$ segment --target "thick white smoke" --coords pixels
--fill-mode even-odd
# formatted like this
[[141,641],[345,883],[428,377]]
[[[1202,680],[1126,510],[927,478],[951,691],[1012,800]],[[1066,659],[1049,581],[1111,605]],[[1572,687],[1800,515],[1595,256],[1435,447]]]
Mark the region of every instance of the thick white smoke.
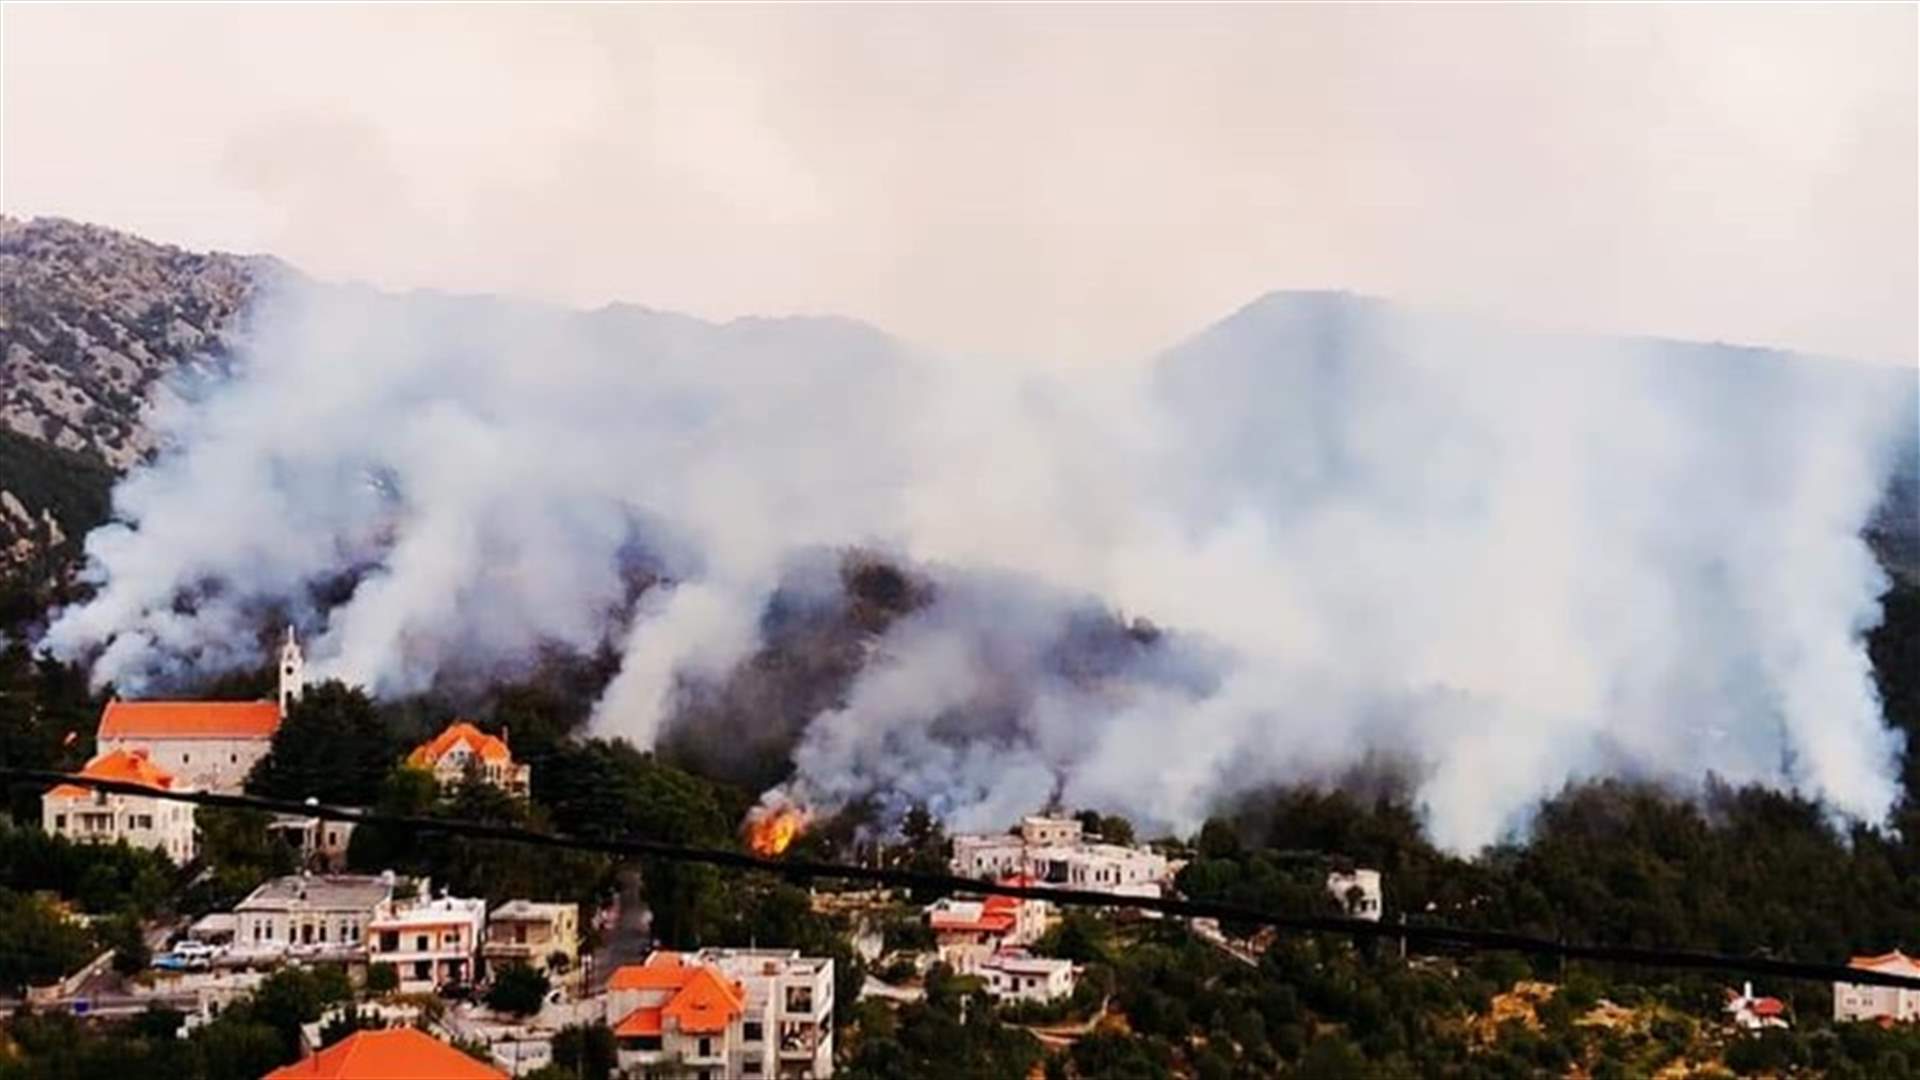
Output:
[[[291,283],[259,310],[241,374],[159,414],[174,450],[121,484],[114,524],[88,538],[97,598],[58,617],[45,640],[62,655],[95,655],[95,677],[132,687],[252,660],[259,613],[282,608],[316,632],[315,667],[390,694],[415,690],[450,671],[510,668],[545,644],[618,647],[624,664],[596,712],[594,728],[650,745],[671,719],[678,679],[721,672],[757,647],[761,610],[796,551],[877,544],[915,560],[935,582],[935,602],[892,625],[843,703],[813,719],[795,752],[801,794],[829,802],[877,792],[929,803],[959,827],[992,827],[1051,798],[1129,813],[1150,827],[1191,828],[1220,798],[1273,780],[1328,775],[1378,751],[1418,762],[1435,837],[1462,848],[1493,839],[1570,776],[1618,771],[1691,781],[1705,773],[1803,788],[1850,814],[1877,820],[1893,800],[1896,738],[1882,727],[1858,634],[1875,620],[1882,577],[1858,534],[1883,487],[1906,395],[1878,372],[1754,351],[1501,333],[1339,295],[1274,295],[1163,357],[1069,376],[1024,376],[1005,364],[926,356],[841,320],[764,320],[715,325],[627,308],[580,315],[492,300],[393,296]],[[1102,605],[1148,616],[1169,633],[1117,634]]]

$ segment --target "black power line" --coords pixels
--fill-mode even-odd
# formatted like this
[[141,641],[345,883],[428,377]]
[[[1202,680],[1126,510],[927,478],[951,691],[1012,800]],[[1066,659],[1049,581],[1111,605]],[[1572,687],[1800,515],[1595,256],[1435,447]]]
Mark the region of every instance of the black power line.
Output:
[[389,814],[324,804],[211,793],[159,790],[137,783],[30,769],[0,768],[0,779],[19,784],[74,784],[102,791],[225,808],[257,810],[400,829],[436,831],[452,835],[765,872],[796,879],[835,879],[945,893],[965,892],[1045,901],[1066,906],[1134,909],[1176,916],[1263,925],[1286,931],[1339,934],[1359,938],[1405,941],[1409,948],[1495,950],[1649,967],[1709,971],[1920,990],[1920,978],[1840,965],[1670,949],[1579,944],[1502,931],[1424,924],[1394,924],[1344,917],[1281,914],[1219,902],[1010,884],[908,870],[762,857],[734,850],[698,847],[641,839],[598,839],[532,831],[518,827],[465,820]]

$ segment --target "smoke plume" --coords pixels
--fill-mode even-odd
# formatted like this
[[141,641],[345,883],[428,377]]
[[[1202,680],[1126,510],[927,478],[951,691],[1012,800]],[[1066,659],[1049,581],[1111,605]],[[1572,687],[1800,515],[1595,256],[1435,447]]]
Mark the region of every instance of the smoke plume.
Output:
[[44,642],[61,655],[91,657],[95,679],[140,692],[256,659],[253,633],[264,613],[286,614],[309,632],[314,671],[401,695],[463,672],[509,672],[546,646],[617,649],[623,664],[595,711],[592,729],[649,746],[672,730],[684,686],[719,679],[763,644],[769,600],[821,549],[886,550],[927,585],[927,598],[874,634],[853,684],[798,734],[790,793],[827,805],[868,795],[926,803],[957,827],[994,827],[1049,800],[1131,814],[1148,828],[1189,829],[1223,799],[1277,780],[1330,776],[1374,754],[1414,761],[1437,840],[1465,848],[1497,838],[1568,777],[1622,773],[1692,782],[1705,773],[1804,789],[1847,814],[1878,821],[1894,799],[1897,737],[1883,726],[1860,640],[1886,582],[1859,534],[1883,493],[1913,392],[1892,373],[1756,350],[1517,333],[1331,294],[1274,294],[1151,361],[1054,376],[914,350],[858,324],[832,319],[743,320],[722,325],[624,307],[583,314],[489,299],[388,295],[293,281],[258,306],[236,374],[157,407],[168,450],[115,491],[115,520],[87,540],[93,599],[59,615]]

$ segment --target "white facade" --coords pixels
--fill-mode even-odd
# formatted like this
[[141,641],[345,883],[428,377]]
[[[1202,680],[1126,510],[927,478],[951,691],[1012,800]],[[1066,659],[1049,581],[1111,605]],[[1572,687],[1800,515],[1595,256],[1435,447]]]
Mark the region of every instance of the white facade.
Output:
[[301,874],[274,879],[263,884],[234,908],[233,948],[238,952],[267,954],[308,953],[357,958],[366,948],[368,931],[376,919],[390,911],[396,880],[390,873],[382,876]]
[[1038,884],[1132,896],[1160,896],[1172,877],[1172,868],[1167,859],[1153,850],[1085,840],[1077,819],[1031,816],[1023,819],[1019,833],[993,836],[963,835],[954,837],[951,869],[958,875],[989,880],[1026,876]]
[[1077,984],[1077,968],[1071,961],[1030,955],[1022,951],[1005,951],[989,957],[981,963],[975,972],[986,980],[986,992],[997,1001],[1045,1003],[1072,996]]
[[643,965],[624,967],[611,976],[606,997],[606,1021],[616,1034],[618,1063],[625,1076],[636,1077],[663,1063],[676,1063],[679,1075],[705,1080],[832,1076],[834,965],[831,959],[805,957],[792,950],[707,949],[690,955],[656,951]]
[[[796,950],[761,950],[710,948],[694,954],[694,961],[712,965],[744,988],[746,1002],[738,1054],[730,1059],[728,1077],[764,1075],[751,1071],[752,1059],[757,1053],[766,1076],[830,1078],[833,1066],[834,962],[829,958],[804,957]],[[747,1037],[756,1034],[765,1036],[757,1042]]]
[[[1901,1022],[1911,1021],[1920,1016],[1920,991],[1894,987],[1836,982],[1833,987],[1834,1017],[1836,1022],[1866,1021],[1884,1018]],[[1849,967],[1920,979],[1920,965],[1915,959],[1896,950],[1879,956],[1852,958]]]
[[450,984],[469,982],[474,977],[475,961],[485,930],[486,908],[484,900],[444,897],[431,900],[396,905],[370,922],[368,934],[368,965],[393,967],[401,993],[430,992]]
[[1381,871],[1369,869],[1356,869],[1350,872],[1334,871],[1329,873],[1326,884],[1328,891],[1349,917],[1377,922],[1381,919],[1383,899]]
[[305,692],[304,659],[292,626],[288,626],[280,652],[277,676],[277,698],[280,716],[284,719],[295,701]]
[[102,752],[120,749],[145,751],[155,764],[181,778],[184,783],[195,789],[225,794],[240,794],[249,772],[271,749],[271,735],[256,737],[176,737],[160,734],[132,734],[123,736],[102,736],[97,743]]
[[112,793],[63,785],[43,798],[43,827],[46,832],[80,843],[115,843],[123,840],[131,846],[157,850],[179,865],[192,861],[196,853],[195,807],[191,804],[163,800],[155,797]]

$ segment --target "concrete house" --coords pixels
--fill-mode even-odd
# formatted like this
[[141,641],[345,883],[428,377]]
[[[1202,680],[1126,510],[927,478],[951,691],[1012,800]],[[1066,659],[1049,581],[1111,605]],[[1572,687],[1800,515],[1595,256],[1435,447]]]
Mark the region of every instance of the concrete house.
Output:
[[391,873],[378,876],[303,874],[275,878],[259,886],[234,908],[233,947],[240,953],[280,954],[295,952],[357,961],[365,951],[368,933],[375,920],[391,911],[397,880]]
[[1078,968],[1071,961],[1031,955],[1023,950],[1006,950],[988,957],[980,963],[975,972],[986,980],[986,990],[991,997],[999,1001],[1046,1003],[1072,996],[1077,984]]
[[[131,846],[155,849],[181,865],[193,860],[196,852],[195,806],[142,795],[111,793],[74,784],[61,784],[49,790],[42,798],[43,827],[48,833],[83,843],[113,843],[124,840]],[[115,749],[96,756],[81,770],[81,776],[134,783],[162,791],[187,790],[171,773],[155,764],[143,750]]]
[[408,993],[435,991],[447,985],[470,982],[475,976],[475,965],[486,922],[485,900],[445,897],[393,906],[392,910],[378,915],[368,927],[368,967],[388,966],[396,972],[398,990]]
[[504,966],[519,962],[544,973],[555,981],[565,981],[579,974],[579,908],[572,903],[539,903],[523,900],[513,900],[496,907],[488,916],[482,954],[488,972],[495,975]]
[[408,766],[429,772],[442,787],[450,786],[470,777],[491,785],[519,798],[526,798],[530,792],[530,766],[515,763],[505,738],[486,734],[469,722],[459,721],[450,725],[434,738],[416,747],[407,757]]
[[961,974],[975,974],[981,963],[1004,949],[1032,944],[1045,933],[1052,905],[1039,901],[995,895],[979,899],[942,898],[924,909],[925,920],[934,937],[939,958]]
[[950,866],[957,875],[989,880],[1022,875],[1042,884],[1122,895],[1159,896],[1172,877],[1173,868],[1166,858],[1153,850],[1087,840],[1077,819],[1028,815],[1015,835],[955,835]]
[[643,963],[616,970],[607,987],[607,1021],[615,1033],[620,1067],[630,1075],[672,1062],[686,1075],[704,1080],[743,1077],[829,1077],[832,1072],[833,963],[830,959],[806,958],[793,951],[711,949],[690,955],[658,950]]
[[[1920,1016],[1920,991],[1894,987],[1836,982],[1833,988],[1834,1018],[1836,1022],[1882,1020],[1905,1023]],[[1884,954],[1850,958],[1848,967],[1920,979],[1920,962],[1897,949]]]

